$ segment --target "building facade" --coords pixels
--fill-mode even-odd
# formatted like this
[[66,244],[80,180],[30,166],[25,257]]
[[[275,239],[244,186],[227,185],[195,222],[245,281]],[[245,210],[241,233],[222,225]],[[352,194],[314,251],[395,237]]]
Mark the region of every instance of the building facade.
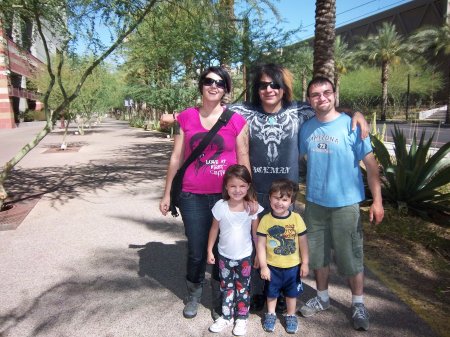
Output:
[[[36,30],[35,25],[31,22],[14,15],[10,22],[3,22],[0,17],[0,129],[5,128],[15,128],[22,118],[27,110],[38,111],[42,109],[42,104],[39,100],[37,94],[29,80],[34,76],[37,70],[45,65],[46,61],[44,45]],[[49,30],[44,27],[44,34],[51,53],[56,52],[56,45],[55,40]]]

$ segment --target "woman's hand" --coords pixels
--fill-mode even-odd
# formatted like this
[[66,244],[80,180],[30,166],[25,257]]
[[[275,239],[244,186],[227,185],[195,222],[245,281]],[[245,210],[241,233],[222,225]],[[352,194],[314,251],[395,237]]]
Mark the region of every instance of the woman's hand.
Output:
[[210,264],[214,265],[215,263],[215,258],[212,252],[208,252],[207,257],[207,263]]
[[369,126],[363,114],[362,113],[357,111],[353,114],[352,121],[352,130],[356,130],[356,127],[359,126],[361,131],[361,139],[365,139],[369,134]]
[[170,197],[163,197],[160,202],[159,208],[162,215],[166,216],[169,211],[170,203]]
[[249,214],[249,215],[253,215],[256,214],[259,208],[259,203],[255,200],[251,200],[249,201],[244,201],[245,207],[245,208]]

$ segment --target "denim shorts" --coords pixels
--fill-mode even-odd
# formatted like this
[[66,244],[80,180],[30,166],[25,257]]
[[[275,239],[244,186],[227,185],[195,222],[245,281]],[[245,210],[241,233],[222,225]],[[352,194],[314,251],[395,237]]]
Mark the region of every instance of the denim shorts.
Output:
[[331,251],[333,248],[339,274],[348,277],[356,275],[364,270],[363,263],[363,233],[360,218],[360,213],[359,204],[354,204],[349,206],[332,208],[318,205],[307,201],[305,211],[305,221],[308,233],[309,257],[309,263],[310,269],[318,269],[329,265],[331,258]]
[[300,274],[299,265],[289,268],[280,268],[269,265],[270,273],[270,281],[266,281],[266,296],[269,298],[279,298],[281,290],[285,296],[291,298],[295,298],[303,292],[302,282],[300,278]]

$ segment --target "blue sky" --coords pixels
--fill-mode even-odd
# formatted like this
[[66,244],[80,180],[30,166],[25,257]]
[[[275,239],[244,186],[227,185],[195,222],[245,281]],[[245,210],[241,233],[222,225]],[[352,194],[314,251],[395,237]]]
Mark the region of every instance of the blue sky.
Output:
[[[278,9],[284,21],[282,24],[287,30],[297,28],[302,26],[302,31],[296,35],[296,41],[314,36],[315,8],[315,0],[275,0],[274,3]],[[344,25],[386,10],[412,1],[410,0],[336,0],[336,27]]]

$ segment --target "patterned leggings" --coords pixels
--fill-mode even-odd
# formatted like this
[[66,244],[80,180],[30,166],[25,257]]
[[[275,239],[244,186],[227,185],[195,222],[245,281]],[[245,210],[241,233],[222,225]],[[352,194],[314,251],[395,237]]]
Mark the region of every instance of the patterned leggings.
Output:
[[220,287],[222,294],[222,308],[223,318],[229,320],[233,318],[247,319],[249,315],[249,307],[250,303],[249,290],[251,270],[251,256],[238,260],[227,259],[219,254]]

